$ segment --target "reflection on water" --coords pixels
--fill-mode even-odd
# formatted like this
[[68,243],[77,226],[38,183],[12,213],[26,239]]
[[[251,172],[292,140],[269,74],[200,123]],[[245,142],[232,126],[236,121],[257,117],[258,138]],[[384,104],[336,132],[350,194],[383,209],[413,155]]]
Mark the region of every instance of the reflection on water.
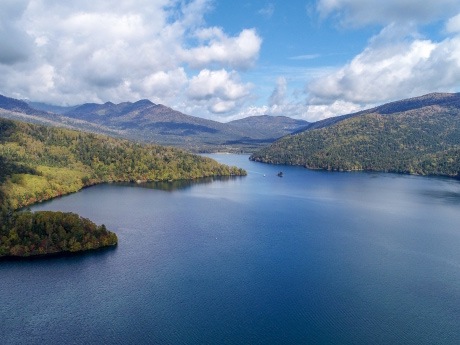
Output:
[[428,198],[437,200],[444,203],[448,204],[452,204],[455,205],[460,204],[460,192],[447,191],[443,190],[426,190],[419,193],[422,195]]
[[106,258],[109,254],[114,255],[118,247],[119,246],[111,246],[107,247],[103,247],[96,249],[77,252],[69,252],[55,253],[43,255],[39,255],[26,257],[0,257],[0,264],[5,263],[24,263],[43,262],[52,264],[53,260],[52,259],[66,260],[67,259],[72,262],[79,261],[83,261],[88,258],[92,258],[97,259],[101,257]]
[[166,191],[184,190],[197,185],[204,185],[209,184],[216,181],[223,182],[243,178],[245,178],[241,176],[215,176],[211,177],[208,177],[191,180],[160,181],[149,182],[141,183],[116,183],[116,185],[123,186],[136,187]]

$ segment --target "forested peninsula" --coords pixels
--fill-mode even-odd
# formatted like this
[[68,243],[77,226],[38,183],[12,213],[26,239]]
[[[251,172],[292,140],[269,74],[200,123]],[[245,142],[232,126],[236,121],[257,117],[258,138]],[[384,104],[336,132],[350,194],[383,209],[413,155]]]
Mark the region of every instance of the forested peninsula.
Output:
[[436,175],[454,177],[458,178],[460,173],[460,114],[456,108],[432,106],[389,115],[376,112],[352,117],[323,128],[307,130],[301,133],[284,137],[271,145],[253,154],[250,159],[257,161],[275,164],[300,165],[312,169],[321,169],[337,171],[373,171],[402,173],[422,175]]
[[118,242],[116,235],[106,229],[104,225],[97,226],[89,220],[71,213],[51,212],[19,212],[18,210],[31,204],[78,191],[83,187],[106,182],[131,182],[164,181],[219,176],[246,175],[245,170],[220,164],[211,159],[191,154],[179,149],[153,145],[146,145],[99,135],[2,119],[0,120],[0,256],[30,256],[64,252],[74,252],[114,245]]

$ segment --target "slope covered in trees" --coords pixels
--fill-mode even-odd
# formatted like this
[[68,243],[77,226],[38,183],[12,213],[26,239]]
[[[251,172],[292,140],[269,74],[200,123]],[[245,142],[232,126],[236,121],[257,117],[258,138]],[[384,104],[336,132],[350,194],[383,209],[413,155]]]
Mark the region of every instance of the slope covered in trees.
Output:
[[314,169],[341,170],[347,171],[352,170],[378,171],[428,175],[440,175],[458,177],[460,172],[460,111],[455,105],[442,106],[430,104],[426,106],[403,109],[402,112],[389,114],[367,113],[340,121],[327,127],[308,130],[298,134],[285,137],[252,155],[251,160],[277,164],[299,165]]
[[6,217],[2,223],[1,228],[0,256],[28,256],[61,253],[62,252],[75,252],[96,249],[117,244],[117,236],[112,232],[108,231],[104,225],[98,226],[89,220],[72,213],[68,213],[44,211],[35,213],[27,212],[19,212],[12,214],[10,218]]
[[[85,186],[106,182],[135,182],[192,179],[213,176],[246,175],[244,170],[219,164],[211,159],[190,154],[182,150],[152,145],[143,145],[127,141],[91,134],[0,119],[0,204],[2,208],[0,214],[1,231],[0,236],[0,255],[29,255],[36,254],[35,248],[49,248],[44,252],[53,252],[61,250],[92,249],[96,248],[96,244],[113,243],[114,239],[110,232],[99,231],[95,225],[72,217],[66,214],[52,215],[48,214],[40,215],[23,213],[17,214],[13,211],[36,202],[77,191]],[[95,237],[83,238],[73,231],[80,246],[74,243],[70,244],[71,238],[63,233],[59,225],[70,217],[71,222],[79,222],[88,229],[95,229]],[[43,228],[57,229],[57,238],[55,230],[50,234],[39,230]],[[53,239],[53,245],[45,241]],[[105,236],[111,240],[104,241]],[[28,224],[28,228],[23,225]]]

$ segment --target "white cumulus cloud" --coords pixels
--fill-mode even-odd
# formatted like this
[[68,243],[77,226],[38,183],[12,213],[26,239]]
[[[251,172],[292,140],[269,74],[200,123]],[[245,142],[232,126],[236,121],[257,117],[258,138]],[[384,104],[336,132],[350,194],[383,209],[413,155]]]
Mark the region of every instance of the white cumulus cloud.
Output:
[[201,30],[196,33],[196,37],[202,41],[203,45],[190,49],[184,49],[182,53],[183,59],[189,63],[193,68],[201,68],[208,65],[227,66],[234,68],[247,68],[253,65],[258,56],[261,47],[262,39],[259,37],[254,29],[244,29],[237,37],[229,37],[219,28],[214,27]]
[[386,101],[414,96],[436,91],[448,91],[457,87],[460,76],[460,37],[448,38],[440,42],[435,42],[428,40],[403,37],[397,41],[389,40],[388,36],[395,38],[394,31],[399,29],[395,27],[386,27],[378,36],[374,37],[369,46],[349,63],[333,72],[312,81],[307,87],[311,104],[323,104],[339,100],[361,104],[381,103]]
[[171,100],[179,96],[186,85],[188,80],[187,76],[183,68],[179,68],[169,71],[159,71],[145,77],[140,84],[136,84],[132,87],[135,91],[137,88],[139,93],[145,90],[148,94],[152,95],[151,100],[155,102],[162,103],[166,99]]
[[450,33],[460,33],[460,14],[457,15],[451,18],[447,21],[446,27],[446,31]]
[[224,113],[232,110],[239,104],[244,101],[249,94],[251,88],[251,84],[244,84],[240,82],[238,75],[234,72],[230,72],[230,73],[223,69],[214,71],[212,70],[204,69],[196,76],[189,81],[188,91],[188,95],[191,100],[198,101],[209,101],[209,110],[214,113]]

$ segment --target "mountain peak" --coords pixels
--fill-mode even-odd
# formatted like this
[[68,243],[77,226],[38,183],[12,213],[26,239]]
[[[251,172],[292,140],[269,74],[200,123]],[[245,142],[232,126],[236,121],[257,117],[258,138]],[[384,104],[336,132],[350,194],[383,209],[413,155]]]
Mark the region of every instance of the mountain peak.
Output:
[[140,100],[139,100],[133,103],[133,104],[138,106],[143,105],[141,106],[151,105],[155,105],[154,103],[147,99],[142,99]]

